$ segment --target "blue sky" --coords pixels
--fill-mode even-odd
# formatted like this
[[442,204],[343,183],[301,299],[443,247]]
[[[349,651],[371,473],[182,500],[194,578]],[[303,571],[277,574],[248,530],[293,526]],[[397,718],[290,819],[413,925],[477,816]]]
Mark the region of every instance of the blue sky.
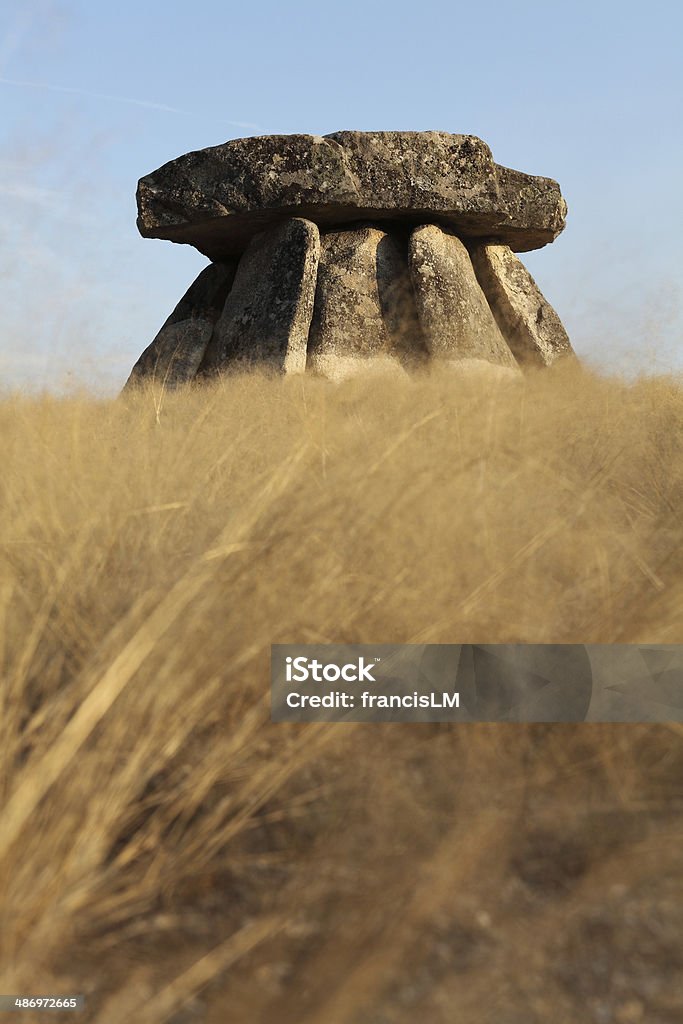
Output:
[[559,180],[569,206],[568,228],[552,246],[522,257],[561,316],[581,357],[628,370],[683,369],[681,262],[683,136],[681,132],[683,7],[676,2],[542,2],[357,2],[175,2],[4,0],[0,9],[0,262],[3,320],[0,342],[0,384],[60,389],[81,384],[113,393],[206,260],[189,247],[142,239],[135,228],[136,179],[183,152],[251,134],[302,132],[321,134],[342,129],[430,129],[477,134],[490,144],[497,162]]

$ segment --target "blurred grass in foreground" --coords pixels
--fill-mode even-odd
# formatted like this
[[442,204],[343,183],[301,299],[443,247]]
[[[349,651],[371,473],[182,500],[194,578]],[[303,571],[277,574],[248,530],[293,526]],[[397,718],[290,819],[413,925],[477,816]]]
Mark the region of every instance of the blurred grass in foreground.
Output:
[[9,397],[1,401],[0,661],[3,679],[0,748],[0,992],[86,992],[88,1012],[63,1018],[108,1024],[198,1021],[293,1024],[444,1024],[678,1021],[681,1013],[683,856],[680,850],[683,750],[678,726],[288,726],[269,723],[269,647],[274,642],[682,642],[683,386],[672,377],[626,383],[566,367],[529,377],[518,387],[437,374],[408,383],[379,379],[334,386],[315,379],[243,376],[179,393],[143,392],[119,401]]

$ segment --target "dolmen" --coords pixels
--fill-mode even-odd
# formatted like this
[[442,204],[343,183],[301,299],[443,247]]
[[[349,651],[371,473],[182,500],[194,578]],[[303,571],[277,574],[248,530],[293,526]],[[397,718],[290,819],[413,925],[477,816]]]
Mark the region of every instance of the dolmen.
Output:
[[496,165],[488,146],[478,137],[437,132],[341,132],[325,136],[294,134],[245,138],[180,156],[140,180],[137,192],[139,233],[193,246],[211,261],[192,284],[136,364],[125,387],[152,380],[172,387],[247,368],[268,368],[284,374],[311,372],[336,380],[380,369],[405,375],[438,363],[460,368],[489,367],[510,375],[575,356],[565,329],[516,253],[541,248],[554,240],[564,228],[567,208],[556,181]]

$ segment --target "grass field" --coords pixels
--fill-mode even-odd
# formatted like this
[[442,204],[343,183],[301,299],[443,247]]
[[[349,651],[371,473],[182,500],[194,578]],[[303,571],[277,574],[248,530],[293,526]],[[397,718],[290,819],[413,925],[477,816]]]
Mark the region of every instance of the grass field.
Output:
[[0,993],[84,992],[88,1011],[59,1019],[133,1024],[413,1024],[674,1024],[683,1018],[683,853],[681,839],[683,732],[679,726],[539,725],[276,725],[269,722],[269,645],[279,642],[683,642],[683,385],[671,377],[624,383],[565,366],[506,387],[438,374],[412,381],[369,380],[334,386],[315,379],[245,376],[178,393],[146,391],[122,399],[5,397],[0,403],[0,662],[3,678],[0,747]]

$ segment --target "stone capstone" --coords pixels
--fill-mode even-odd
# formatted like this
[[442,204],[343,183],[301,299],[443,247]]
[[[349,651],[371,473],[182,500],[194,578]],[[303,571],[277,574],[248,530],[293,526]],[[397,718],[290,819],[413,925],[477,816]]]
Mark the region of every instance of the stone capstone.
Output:
[[238,140],[182,156],[140,180],[138,191],[139,227],[143,235],[192,244],[211,259],[134,367],[128,387],[150,379],[170,387],[245,367],[267,367],[282,373],[314,372],[333,379],[388,370],[402,375],[438,364],[476,377],[484,388],[496,380],[520,380],[520,369],[548,365],[573,352],[563,324],[515,253],[550,243],[563,228],[567,208],[555,181],[496,165],[487,145],[476,137],[438,132],[344,132],[321,137],[310,135],[268,136]]
[[496,165],[489,147],[478,137],[437,132],[371,132],[341,131],[324,137],[299,134],[239,139],[181,156],[142,178],[138,186],[138,226],[142,235],[190,244],[216,262],[243,253],[252,235],[286,217],[297,216],[312,220],[321,227],[339,226],[361,220],[419,223],[433,222],[454,228],[462,237],[494,239],[521,252],[549,244],[565,227],[566,205],[556,182]]

